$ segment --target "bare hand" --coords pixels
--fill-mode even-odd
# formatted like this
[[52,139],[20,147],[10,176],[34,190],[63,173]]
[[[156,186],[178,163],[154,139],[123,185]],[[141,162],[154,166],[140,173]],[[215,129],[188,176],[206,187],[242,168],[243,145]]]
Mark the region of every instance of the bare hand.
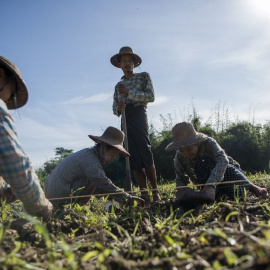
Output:
[[144,199],[141,198],[136,196],[132,196],[129,201],[130,206],[133,206],[134,205],[134,201],[137,201],[138,203],[139,204],[143,206],[144,206],[145,202]]
[[118,104],[117,110],[120,112],[122,112],[122,110],[124,110],[126,106],[127,105],[123,102],[121,100]]
[[188,187],[184,187],[179,189],[178,188],[176,195],[176,199],[179,200],[183,199],[187,197],[190,197],[196,193],[192,188]]
[[48,222],[50,221],[52,214],[53,208],[52,204],[49,204],[47,209],[46,210],[45,208],[46,212],[44,210],[42,214],[41,212],[39,215],[40,216],[43,218],[43,222],[47,223]]
[[201,192],[208,198],[214,201],[215,200],[216,190],[213,186],[209,185],[207,186],[205,186],[202,190]]
[[119,93],[123,94],[128,95],[128,91],[129,91],[127,87],[123,84],[120,83],[118,86],[118,89]]
[[11,189],[12,188],[6,188],[8,189],[1,190],[0,193],[0,199],[7,202],[8,203],[9,203],[13,202],[17,200],[16,196],[14,195]]

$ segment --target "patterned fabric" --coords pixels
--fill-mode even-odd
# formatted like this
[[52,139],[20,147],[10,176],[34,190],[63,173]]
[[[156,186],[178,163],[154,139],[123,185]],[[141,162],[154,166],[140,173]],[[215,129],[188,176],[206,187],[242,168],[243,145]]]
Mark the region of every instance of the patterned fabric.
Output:
[[[220,184],[216,186],[217,196],[220,197],[226,195],[230,200],[234,200],[237,195],[240,198],[244,197],[245,191],[249,189],[250,182],[249,181],[239,168],[232,164],[228,164],[225,172],[223,182],[231,182],[233,183]],[[197,184],[205,184],[208,179],[211,172],[215,167],[216,165],[214,161],[207,157],[205,158],[201,158],[196,160],[195,164],[194,169],[197,179]],[[233,182],[241,180],[246,180],[238,183]]]
[[[223,179],[226,168],[229,163],[229,159],[222,148],[219,145],[213,138],[210,137],[204,141],[205,142],[200,143],[198,151],[198,158],[203,157],[208,157],[213,160],[216,164],[215,168],[212,171],[206,183],[208,184],[213,183],[213,184],[222,181]],[[180,151],[177,151],[174,161],[174,165],[176,176],[176,180],[177,186],[183,186],[188,184],[190,180],[196,184],[197,183],[196,176],[194,170],[194,166],[195,162],[192,160],[182,155]],[[231,158],[230,157],[231,162],[233,162]]]
[[[130,164],[131,170],[150,167],[154,164],[153,156],[150,143],[148,131],[149,130],[146,109],[142,106],[138,106],[133,108],[131,113],[126,110],[126,122],[128,134],[128,144],[130,156]],[[133,106],[133,104],[129,104],[125,107]]]
[[[110,179],[107,178],[103,169],[96,147],[86,148],[70,155],[60,162],[45,181],[45,190],[47,198],[54,198],[67,197],[74,194],[78,195],[85,194],[85,189],[87,189],[90,183],[96,188],[94,193],[121,193],[109,196],[118,201],[125,201],[132,197],[113,184]],[[56,204],[60,205],[66,203],[66,200],[58,200]]]
[[[153,102],[155,98],[153,84],[150,76],[147,72],[144,72],[140,73],[136,73],[132,74],[130,78],[125,78],[125,76],[121,77],[121,82],[118,82],[115,87],[113,107],[113,113],[118,116],[120,115],[117,110],[117,108],[119,101],[125,101],[126,104],[132,103],[134,106],[138,106],[143,105],[145,108],[149,102]],[[119,83],[125,84],[129,91],[128,95],[123,97],[118,91],[118,87]]]
[[16,197],[22,201],[27,212],[31,214],[36,214],[45,217],[50,214],[52,206],[50,202],[46,199],[43,191],[40,185],[39,180],[32,167],[29,158],[24,152],[18,139],[14,126],[13,120],[7,109],[5,103],[0,99],[0,174],[8,185],[9,184]]
[[[226,155],[224,151],[219,145],[213,138],[209,137],[208,139],[201,143],[200,143],[198,151],[198,159],[207,157],[214,161],[215,165],[208,177],[206,184],[214,184],[223,181],[225,172],[228,164],[233,164],[236,168],[240,168],[240,165],[230,157]],[[182,155],[180,151],[177,151],[175,157],[174,162],[174,166],[176,177],[176,186],[186,186],[191,180],[194,184],[198,184],[197,177],[195,171],[195,161],[192,160]]]

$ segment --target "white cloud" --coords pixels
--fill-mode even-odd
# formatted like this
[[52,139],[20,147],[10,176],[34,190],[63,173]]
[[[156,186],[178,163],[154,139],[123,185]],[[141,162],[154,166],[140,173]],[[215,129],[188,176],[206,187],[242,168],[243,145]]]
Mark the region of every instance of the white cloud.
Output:
[[243,3],[243,4],[245,7],[246,5],[250,12],[257,16],[259,16],[257,17],[262,20],[264,19],[268,19],[270,22],[270,4],[269,0],[244,0]]
[[165,103],[169,101],[169,97],[157,95],[155,97],[155,101],[148,104],[148,106],[158,106]]
[[98,103],[103,102],[109,99],[112,99],[112,94],[101,93],[89,97],[85,97],[81,96],[73,98],[73,99],[61,102],[59,103],[62,104],[66,105],[77,104],[83,104]]

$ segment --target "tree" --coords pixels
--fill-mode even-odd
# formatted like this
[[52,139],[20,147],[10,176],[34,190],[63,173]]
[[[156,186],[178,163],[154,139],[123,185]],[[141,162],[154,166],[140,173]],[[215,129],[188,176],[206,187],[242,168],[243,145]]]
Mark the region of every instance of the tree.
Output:
[[62,147],[59,147],[55,148],[55,158],[53,158],[44,163],[43,166],[37,169],[36,172],[41,182],[41,184],[44,184],[44,182],[49,175],[53,170],[64,158],[73,153],[73,150],[69,149],[66,149]]
[[262,129],[260,125],[255,126],[247,122],[244,121],[236,124],[232,124],[224,133],[219,134],[220,143],[228,155],[232,156],[236,160],[240,163],[243,170],[253,173],[265,170],[261,162],[262,158],[262,153],[261,144],[262,146],[261,129]]

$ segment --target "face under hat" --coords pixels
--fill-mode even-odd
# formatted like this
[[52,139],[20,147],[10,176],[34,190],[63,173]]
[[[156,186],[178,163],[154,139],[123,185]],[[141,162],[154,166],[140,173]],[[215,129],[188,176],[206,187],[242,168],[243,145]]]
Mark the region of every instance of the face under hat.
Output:
[[172,130],[173,138],[173,142],[169,144],[166,148],[166,150],[176,150],[182,147],[188,146],[194,144],[199,143],[207,139],[209,137],[208,136],[202,133],[196,132],[192,123],[186,122],[182,122],[175,125]]
[[19,108],[23,106],[27,103],[28,97],[28,91],[24,81],[23,82],[22,76],[18,68],[8,59],[2,56],[0,56],[0,67],[3,66],[3,67],[11,72],[16,81],[16,91],[6,103],[9,110],[10,109],[15,109]]
[[131,55],[133,57],[134,63],[134,67],[138,67],[142,62],[141,58],[136,54],[134,52],[132,48],[127,46],[126,47],[122,47],[119,51],[120,52],[111,57],[110,62],[111,60],[111,64],[118,68],[120,68],[120,56],[123,55]]
[[119,150],[121,155],[125,156],[126,157],[130,156],[130,155],[125,149],[123,146],[124,138],[124,133],[120,130],[114,127],[110,126],[104,132],[102,136],[87,135],[96,142],[99,142],[107,144]]

